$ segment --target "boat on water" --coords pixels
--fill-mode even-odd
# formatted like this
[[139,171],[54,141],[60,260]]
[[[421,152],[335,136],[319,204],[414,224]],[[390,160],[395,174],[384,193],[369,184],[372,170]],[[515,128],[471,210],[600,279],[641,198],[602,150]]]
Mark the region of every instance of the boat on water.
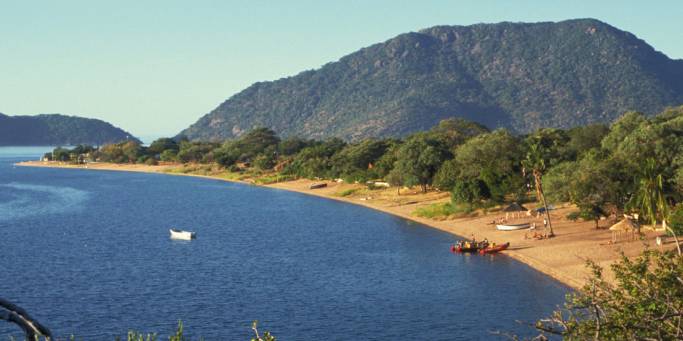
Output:
[[512,224],[497,224],[496,226],[497,230],[506,231],[511,231],[516,230],[527,229],[531,227],[531,224],[527,222],[528,223]]
[[479,251],[480,254],[491,254],[499,252],[504,250],[508,248],[510,244],[509,242],[502,244],[493,246],[491,245],[481,249]]
[[196,232],[186,231],[173,228],[172,228],[168,231],[170,231],[170,235],[171,239],[186,240],[191,240],[196,238]]

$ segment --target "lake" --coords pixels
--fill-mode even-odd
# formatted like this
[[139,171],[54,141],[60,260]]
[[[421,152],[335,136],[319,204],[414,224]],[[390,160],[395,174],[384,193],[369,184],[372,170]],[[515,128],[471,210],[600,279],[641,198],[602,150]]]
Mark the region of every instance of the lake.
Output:
[[[131,329],[168,335],[182,319],[188,334],[208,340],[249,340],[251,320],[259,320],[260,330],[271,330],[279,340],[476,340],[505,339],[489,332],[498,330],[528,336],[535,332],[515,320],[531,322],[548,314],[561,303],[569,289],[550,278],[506,256],[453,255],[448,249],[455,236],[364,207],[273,189],[190,177],[120,172],[14,167],[16,161],[36,159],[50,148],[0,148],[0,243],[4,256],[0,258],[0,296],[22,306],[59,336],[75,335],[86,340],[111,340]],[[168,229],[172,227],[197,231],[197,239],[190,242],[170,241]],[[0,321],[0,338],[21,334],[16,327]]]

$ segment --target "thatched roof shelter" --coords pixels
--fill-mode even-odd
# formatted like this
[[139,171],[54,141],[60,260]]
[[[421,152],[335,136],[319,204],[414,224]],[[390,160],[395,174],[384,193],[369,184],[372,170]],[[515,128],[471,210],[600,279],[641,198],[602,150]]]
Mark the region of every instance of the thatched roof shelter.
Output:
[[507,212],[526,212],[529,210],[516,202],[514,202],[511,204],[502,211]]
[[524,212],[524,215],[528,215],[528,209],[521,205],[516,202],[514,202],[504,209],[501,211],[505,212],[505,217],[506,221],[510,216],[515,217],[520,217]]
[[633,220],[627,218],[620,221],[610,227],[609,230],[614,231],[633,231],[638,229],[638,225],[632,221]]
[[610,227],[609,229],[612,233],[612,243],[617,243],[621,241],[632,241],[636,240],[639,232],[639,228],[638,224],[629,218],[625,218]]

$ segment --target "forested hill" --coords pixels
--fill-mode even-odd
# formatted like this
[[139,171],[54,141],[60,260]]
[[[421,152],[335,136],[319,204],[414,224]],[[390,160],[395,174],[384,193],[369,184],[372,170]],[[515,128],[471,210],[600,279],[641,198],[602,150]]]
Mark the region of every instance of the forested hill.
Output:
[[0,145],[11,146],[52,145],[75,145],[82,144],[99,145],[127,140],[140,141],[129,133],[106,122],[100,120],[54,114],[45,114],[33,116],[8,116],[0,113]]
[[297,135],[317,139],[333,136],[356,140],[366,137],[402,136],[411,132],[428,129],[444,118],[461,117],[484,124],[490,128],[505,127],[515,132],[527,132],[539,127],[568,127],[596,122],[610,122],[626,111],[635,110],[654,115],[665,107],[683,103],[683,60],[672,60],[633,35],[593,19],[580,19],[560,22],[479,24],[470,26],[439,26],[398,36],[385,42],[369,46],[318,69],[275,81],[256,83],[230,98],[181,133],[191,139],[212,140],[236,137],[255,127],[269,127],[283,136]]

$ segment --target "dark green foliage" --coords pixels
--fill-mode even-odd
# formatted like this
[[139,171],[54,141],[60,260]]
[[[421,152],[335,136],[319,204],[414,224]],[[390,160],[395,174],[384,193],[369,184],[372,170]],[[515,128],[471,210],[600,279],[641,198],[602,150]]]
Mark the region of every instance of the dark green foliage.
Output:
[[454,204],[465,204],[471,207],[478,207],[481,201],[489,198],[490,194],[488,189],[483,181],[476,179],[471,179],[473,180],[460,181],[456,183],[451,194],[451,199]]
[[544,128],[536,131],[526,137],[524,141],[527,150],[530,150],[532,147],[537,148],[538,156],[544,162],[544,168],[549,168],[567,160],[571,159],[571,154],[567,153],[568,145],[570,138],[568,134],[564,130],[552,128]]
[[138,142],[131,141],[114,144],[110,144],[100,147],[96,154],[96,159],[103,162],[126,163],[135,163],[140,157],[144,155],[144,149]]
[[71,151],[68,149],[60,147],[53,149],[51,160],[55,161],[59,161],[63,162],[70,161],[70,157]]
[[679,203],[670,213],[669,219],[668,223],[671,229],[679,236],[683,235],[683,203]]
[[174,139],[170,138],[159,138],[153,142],[148,148],[148,152],[153,155],[161,155],[164,151],[168,150],[178,152],[180,148],[178,144]]
[[683,103],[683,66],[680,61],[671,60],[631,34],[596,20],[580,19],[560,22],[479,24],[470,26],[439,26],[400,35],[390,40],[367,47],[315,70],[271,82],[259,82],[234,95],[181,133],[193,139],[218,140],[238,137],[256,126],[272,127],[279,135],[321,139],[333,136],[355,141],[371,137],[402,137],[414,132],[427,130],[443,119],[457,117],[480,123],[492,128],[504,127],[516,133],[526,133],[542,127],[566,128],[598,122],[609,123],[627,110],[638,110],[651,115],[666,107]]
[[441,121],[433,128],[428,132],[434,139],[440,139],[445,146],[450,149],[455,149],[455,148],[471,138],[489,132],[488,128],[480,124],[460,118],[450,118]]
[[270,149],[269,153],[271,154],[275,153],[275,148],[281,140],[279,138],[273,130],[266,128],[257,128],[244,135],[240,138],[231,143],[231,147],[239,154],[238,160],[248,162],[256,156],[265,152],[269,147]]
[[611,267],[615,275],[615,284],[611,284],[603,279],[601,267],[589,261],[588,265],[594,272],[588,283],[578,292],[568,295],[564,308],[556,311],[553,315],[536,323],[536,328],[546,333],[562,336],[564,340],[679,340],[683,334],[682,312],[683,308],[683,286],[681,282],[683,275],[683,257],[672,252],[645,251],[639,258],[631,260],[625,256]]
[[275,160],[277,156],[277,147],[280,141],[279,137],[271,130],[266,128],[257,128],[247,133],[239,139],[225,142],[221,147],[216,149],[213,153],[213,159],[218,163],[224,166],[229,166],[238,161],[245,162],[251,162],[257,157],[261,155],[260,162],[261,166],[267,167],[268,163],[273,164],[269,168],[275,164]]
[[80,144],[99,145],[129,140],[139,143],[140,141],[129,133],[100,120],[54,114],[46,114],[34,116],[9,116],[0,114],[0,146],[5,145],[76,145]]
[[340,151],[345,147],[346,143],[341,140],[336,138],[332,138],[312,145],[301,150],[291,161],[283,171],[284,174],[312,178],[330,178],[334,176],[332,169],[332,164],[331,159],[334,154]]
[[219,146],[214,143],[180,141],[180,148],[177,154],[177,158],[180,162],[187,163],[206,163],[215,161],[213,151]]
[[272,169],[275,165],[277,160],[276,159],[276,153],[273,151],[266,151],[266,152],[255,157],[253,161],[253,165],[257,168],[261,170],[268,170]]
[[522,142],[505,130],[500,129],[493,132],[479,135],[469,140],[456,149],[455,163],[454,167],[458,169],[458,175],[456,181],[467,181],[478,180],[484,183],[491,199],[496,202],[504,201],[505,195],[510,193],[517,194],[524,191],[524,181],[520,164],[522,157]]
[[444,162],[439,169],[436,174],[433,181],[433,186],[441,190],[448,191],[452,190],[456,183],[458,179],[460,172],[457,163],[455,159],[451,159]]
[[600,217],[605,215],[608,209],[607,205],[610,203],[617,206],[623,205],[621,199],[624,194],[619,182],[615,180],[614,175],[613,164],[604,160],[596,153],[588,153],[576,166],[573,173],[573,176],[567,179],[571,187],[570,197],[572,202],[577,205],[580,210],[580,217],[585,220],[593,220],[597,229]]
[[332,170],[335,177],[339,177],[351,182],[357,181],[362,182],[376,178],[379,176],[375,171],[375,164],[386,152],[389,145],[386,141],[369,139],[353,144],[347,145],[331,158]]
[[418,133],[412,136],[408,139],[398,148],[396,156],[397,160],[392,171],[394,174],[402,179],[401,183],[407,186],[412,186],[419,185],[424,193],[432,183],[433,178],[444,161],[451,157],[450,153],[442,142],[431,137],[427,134]]
[[172,150],[168,149],[163,151],[160,155],[160,159],[161,161],[170,162],[178,162],[177,151]]
[[544,175],[543,180],[547,199],[551,202],[567,202],[571,200],[571,192],[572,190],[570,180],[575,174],[577,163],[572,161],[568,161],[559,164],[552,168]]
[[569,141],[566,145],[565,156],[566,159],[575,160],[581,156],[586,152],[592,149],[600,148],[602,140],[610,131],[609,127],[603,124],[592,124],[590,125],[574,127],[566,132],[569,137]]
[[280,155],[287,156],[293,155],[297,153],[304,148],[312,144],[314,142],[295,137],[291,137],[281,141],[278,145],[278,152]]

